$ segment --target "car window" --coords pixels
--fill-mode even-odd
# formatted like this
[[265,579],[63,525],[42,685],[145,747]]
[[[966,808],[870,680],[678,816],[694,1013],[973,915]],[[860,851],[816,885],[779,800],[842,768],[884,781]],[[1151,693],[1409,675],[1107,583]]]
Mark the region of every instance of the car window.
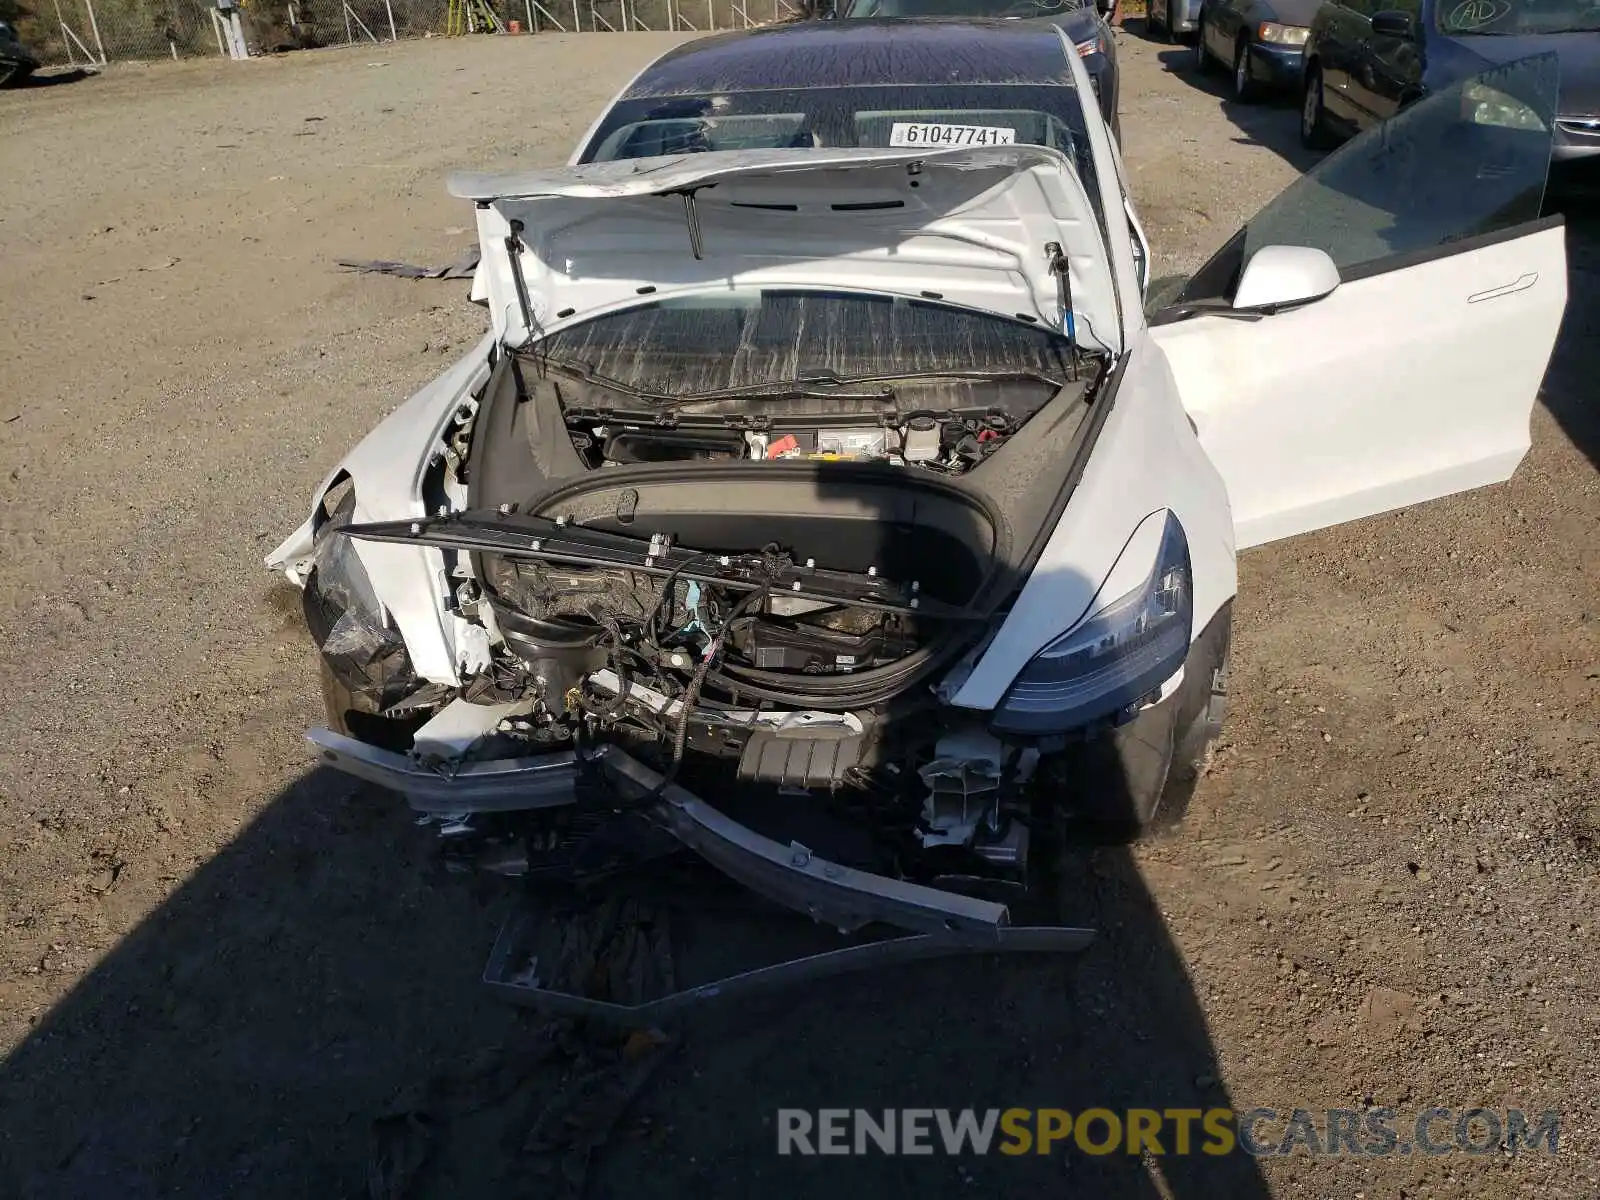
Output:
[[1269,245],[1312,246],[1328,252],[1345,280],[1382,272],[1429,252],[1447,253],[1451,244],[1508,230],[1539,218],[1546,179],[1559,76],[1555,54],[1528,58],[1469,78],[1429,96],[1346,144],[1281,193],[1185,284],[1178,303],[1229,298],[1244,264],[1256,250]]
[[810,148],[815,143],[805,128],[806,115],[801,112],[732,116],[684,117],[642,121],[624,125],[608,135],[595,152],[597,161],[700,152],[779,147]]
[[732,149],[779,148],[889,147],[894,125],[911,122],[988,126],[1009,130],[1015,143],[1046,146],[1063,152],[1073,164],[1103,230],[1105,221],[1079,92],[1068,82],[1057,85],[1019,84],[883,85],[755,91],[622,99],[609,110],[578,159],[583,163]]
[[1521,36],[1562,33],[1600,31],[1600,5],[1593,0],[1444,0],[1437,9],[1436,21],[1441,32],[1451,35]]

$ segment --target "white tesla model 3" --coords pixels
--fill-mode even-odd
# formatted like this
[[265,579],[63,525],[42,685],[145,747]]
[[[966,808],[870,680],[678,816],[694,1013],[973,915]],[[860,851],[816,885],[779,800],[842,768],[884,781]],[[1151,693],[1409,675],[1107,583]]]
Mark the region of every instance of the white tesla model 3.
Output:
[[1137,828],[1177,815],[1222,711],[1238,549],[1507,479],[1529,446],[1529,419],[1567,299],[1563,227],[1540,215],[1557,85],[1551,56],[1503,66],[1437,94],[1350,144],[1290,187],[1181,287],[1146,288],[1147,249],[1115,148],[1073,47],[1053,29],[903,24],[885,31],[838,21],[696,41],[647,68],[602,114],[566,168],[453,178],[452,193],[475,205],[483,255],[472,293],[490,315],[483,341],[379,425],[318,486],[311,516],[268,559],[299,586],[322,661],[330,727],[311,734],[329,764],[394,789],[502,865],[576,870],[612,820],[639,820],[783,902],[847,928],[877,919],[928,930],[1004,924],[1006,890],[1027,886],[1030,842],[1072,816]]

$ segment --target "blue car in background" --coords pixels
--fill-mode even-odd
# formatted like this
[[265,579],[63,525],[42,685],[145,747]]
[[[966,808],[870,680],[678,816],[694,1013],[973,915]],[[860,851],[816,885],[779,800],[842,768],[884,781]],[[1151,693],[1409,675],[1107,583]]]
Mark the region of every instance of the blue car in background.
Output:
[[1303,51],[1313,17],[1318,13],[1319,0],[1203,0],[1198,16],[1195,40],[1195,68],[1202,74],[1219,65],[1229,71],[1232,99],[1247,104],[1273,93],[1297,94],[1303,75]]
[[1301,115],[1301,138],[1309,147],[1324,148],[1388,118],[1420,98],[1497,65],[1553,51],[1559,59],[1559,96],[1551,157],[1558,166],[1588,160],[1600,167],[1600,0],[1323,0],[1313,20],[1304,51]]

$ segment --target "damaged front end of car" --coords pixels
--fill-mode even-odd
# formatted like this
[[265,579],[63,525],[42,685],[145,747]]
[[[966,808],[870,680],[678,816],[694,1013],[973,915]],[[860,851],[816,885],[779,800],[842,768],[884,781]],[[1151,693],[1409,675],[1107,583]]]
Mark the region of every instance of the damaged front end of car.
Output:
[[[442,836],[450,861],[563,886],[614,877],[687,851],[772,901],[846,933],[887,927],[906,933],[860,961],[974,949],[1075,949],[1085,930],[1031,927],[1046,842],[1070,809],[1072,748],[1155,746],[1162,783],[1178,717],[1209,690],[1210,672],[1185,674],[1194,632],[1188,545],[1173,513],[1140,506],[1138,528],[1076,532],[1061,523],[1119,382],[1118,312],[1091,206],[1063,156],[1034,146],[958,154],[745,152],[471,184],[485,257],[474,291],[495,317],[491,337],[358,446],[319,494],[317,513],[268,560],[305,589],[307,621],[320,649],[330,726],[310,734],[327,765],[399,793]],[[1061,538],[1093,545],[1076,573],[1062,565]],[[1031,613],[1001,657],[992,650],[1019,607]],[[999,675],[998,701],[963,701]]]
[[[331,727],[311,734],[328,765],[404,794],[415,811],[437,821],[452,860],[511,874],[570,881],[685,847],[764,894],[843,931],[880,923],[926,933],[993,933],[1009,924],[1008,905],[1029,891],[1038,739],[996,734],[987,715],[947,705],[935,686],[981,646],[1023,574],[1015,517],[989,494],[990,482],[1035,469],[1050,500],[1062,490],[1058,462],[1081,441],[1107,364],[1084,355],[1074,379],[986,381],[986,404],[967,404],[972,380],[919,381],[915,413],[838,399],[784,403],[759,431],[740,430],[722,459],[660,420],[596,409],[598,383],[565,375],[535,354],[507,354],[446,436],[466,452],[440,462],[466,506],[411,520],[356,522],[347,496],[320,529],[305,583],[307,621],[320,647]],[[488,656],[449,687],[416,673],[356,550],[397,546],[438,555],[450,617],[481,629]],[[866,448],[855,454],[767,452],[806,434]],[[931,455],[906,461],[922,421],[934,425]],[[960,446],[984,447],[968,464]]]

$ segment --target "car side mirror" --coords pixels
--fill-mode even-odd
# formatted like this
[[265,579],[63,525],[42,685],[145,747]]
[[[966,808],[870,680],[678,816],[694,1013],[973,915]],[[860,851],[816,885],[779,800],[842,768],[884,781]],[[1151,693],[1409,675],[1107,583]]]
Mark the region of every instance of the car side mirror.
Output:
[[1372,30],[1375,35],[1402,40],[1413,40],[1415,36],[1415,25],[1411,14],[1405,11],[1388,10],[1375,13],[1370,20]]
[[1269,245],[1255,252],[1245,266],[1231,302],[1232,309],[1271,312],[1321,299],[1335,290],[1340,282],[1337,266],[1324,250],[1303,246]]

